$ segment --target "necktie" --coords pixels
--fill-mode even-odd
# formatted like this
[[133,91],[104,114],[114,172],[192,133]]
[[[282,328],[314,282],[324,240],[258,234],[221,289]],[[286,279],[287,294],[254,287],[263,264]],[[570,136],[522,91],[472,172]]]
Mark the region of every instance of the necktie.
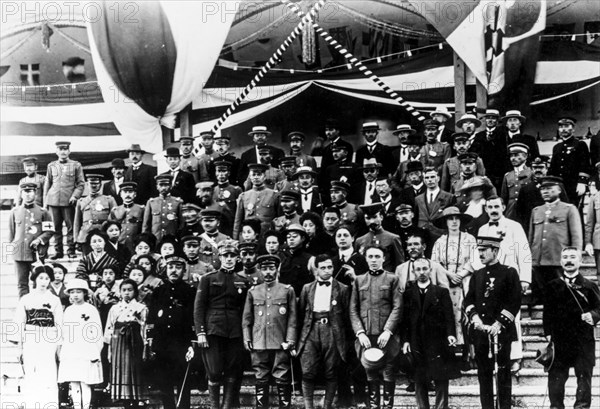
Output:
[[429,200],[429,204],[432,204],[434,199],[434,194],[432,193],[430,193]]
[[401,155],[404,157],[406,154],[406,147],[402,147]]
[[326,287],[331,285],[332,284],[328,281],[318,281],[318,285],[321,286],[326,286]]
[[345,256],[342,254],[340,258],[341,263],[345,263],[346,261]]
[[565,276],[565,279],[568,280],[568,284],[571,286],[573,285],[576,278],[576,276],[574,277],[569,277]]
[[373,154],[374,147],[373,146],[369,146],[368,149],[370,154]]
[[490,227],[493,226],[497,226],[497,227],[499,226],[499,222],[489,222]]

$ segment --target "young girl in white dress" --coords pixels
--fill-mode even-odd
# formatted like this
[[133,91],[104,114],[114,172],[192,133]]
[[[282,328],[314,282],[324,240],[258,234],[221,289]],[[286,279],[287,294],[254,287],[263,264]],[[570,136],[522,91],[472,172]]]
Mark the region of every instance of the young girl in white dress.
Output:
[[57,365],[56,360],[57,350],[61,340],[60,328],[63,320],[63,309],[60,299],[49,291],[50,282],[55,280],[52,266],[46,265],[39,265],[34,268],[30,278],[34,283],[34,290],[21,298],[16,308],[15,321],[19,330],[15,339],[10,341],[17,343],[20,348],[20,358],[23,364],[24,378],[22,391],[24,408],[47,407],[58,407]]
[[58,382],[70,382],[71,397],[75,409],[88,408],[91,400],[91,385],[102,383],[103,377],[100,355],[103,345],[103,334],[100,316],[96,307],[86,301],[89,296],[89,287],[87,281],[73,277],[66,283],[66,291],[70,296],[72,303],[65,311],[62,329],[63,344],[60,350],[60,362],[58,376]]

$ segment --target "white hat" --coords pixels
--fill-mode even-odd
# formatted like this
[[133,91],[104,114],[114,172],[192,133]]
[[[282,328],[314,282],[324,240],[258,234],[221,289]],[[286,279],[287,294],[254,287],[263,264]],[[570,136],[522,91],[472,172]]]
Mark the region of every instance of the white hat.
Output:
[[83,290],[87,292],[89,292],[90,291],[88,283],[86,280],[79,278],[72,278],[67,281],[65,285],[65,292],[68,293],[72,290],[77,289]]
[[473,114],[467,113],[468,114],[464,114],[456,124],[457,127],[462,127],[463,123],[468,121],[476,123],[476,127],[477,127],[481,126],[482,122]]
[[434,111],[430,113],[430,117],[433,117],[433,115],[437,114],[445,116],[446,116],[449,120],[452,116],[447,107],[443,106],[438,106]]

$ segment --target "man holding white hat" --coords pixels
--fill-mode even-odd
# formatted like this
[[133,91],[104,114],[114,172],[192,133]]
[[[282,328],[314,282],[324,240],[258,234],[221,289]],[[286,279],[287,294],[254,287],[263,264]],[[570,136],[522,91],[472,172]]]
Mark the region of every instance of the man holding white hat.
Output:
[[437,122],[441,124],[438,130],[437,138],[439,142],[446,142],[452,145],[452,139],[453,129],[451,129],[445,125],[446,123],[452,116],[447,107],[443,106],[438,106],[434,111],[430,113],[430,117]]
[[[254,146],[243,152],[241,156],[238,179],[241,183],[246,180],[248,176],[248,165],[260,162],[260,156],[258,150],[261,147],[267,145],[267,139],[272,133],[268,130],[266,126],[254,126],[248,134],[253,138]],[[279,166],[279,162],[282,157],[285,156],[283,150],[275,147],[271,147],[272,161],[272,165],[275,167]]]
[[362,128],[362,133],[365,139],[366,144],[359,148],[356,152],[356,163],[362,163],[368,159],[376,159],[377,163],[382,165],[381,173],[386,175],[391,174],[394,169],[394,164],[391,152],[391,147],[379,143],[377,139],[380,129],[380,128],[377,122],[364,122]]
[[522,128],[525,122],[526,117],[522,115],[520,111],[516,110],[508,110],[505,116],[501,119],[506,130],[506,144],[507,146],[513,143],[518,142],[525,143],[529,148],[529,157],[528,164],[531,164],[531,159],[539,156],[539,149],[535,137],[522,133]]

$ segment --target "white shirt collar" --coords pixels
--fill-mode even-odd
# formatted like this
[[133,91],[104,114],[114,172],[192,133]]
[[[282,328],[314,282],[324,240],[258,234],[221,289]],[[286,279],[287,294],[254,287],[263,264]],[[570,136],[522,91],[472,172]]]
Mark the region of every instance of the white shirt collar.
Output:
[[441,189],[438,187],[436,187],[436,189],[432,191],[428,189],[426,192],[427,196],[430,197],[433,193],[434,199],[438,195]]
[[431,283],[431,280],[429,280],[425,283],[423,283],[419,281],[416,281],[418,286],[420,289],[424,289],[428,287]]
[[525,169],[526,163],[523,163],[523,164],[516,168],[512,168],[516,171],[521,172]]
[[377,140],[373,141],[375,142],[366,142],[366,145],[370,148],[374,148],[377,143]]
[[423,182],[419,183],[421,184],[416,185],[412,185],[412,188],[415,190],[420,190],[422,188],[423,184]]
[[349,249],[345,250],[339,250],[339,254],[340,258],[343,256],[344,256],[346,261],[351,257],[354,252],[354,250],[351,246]]

